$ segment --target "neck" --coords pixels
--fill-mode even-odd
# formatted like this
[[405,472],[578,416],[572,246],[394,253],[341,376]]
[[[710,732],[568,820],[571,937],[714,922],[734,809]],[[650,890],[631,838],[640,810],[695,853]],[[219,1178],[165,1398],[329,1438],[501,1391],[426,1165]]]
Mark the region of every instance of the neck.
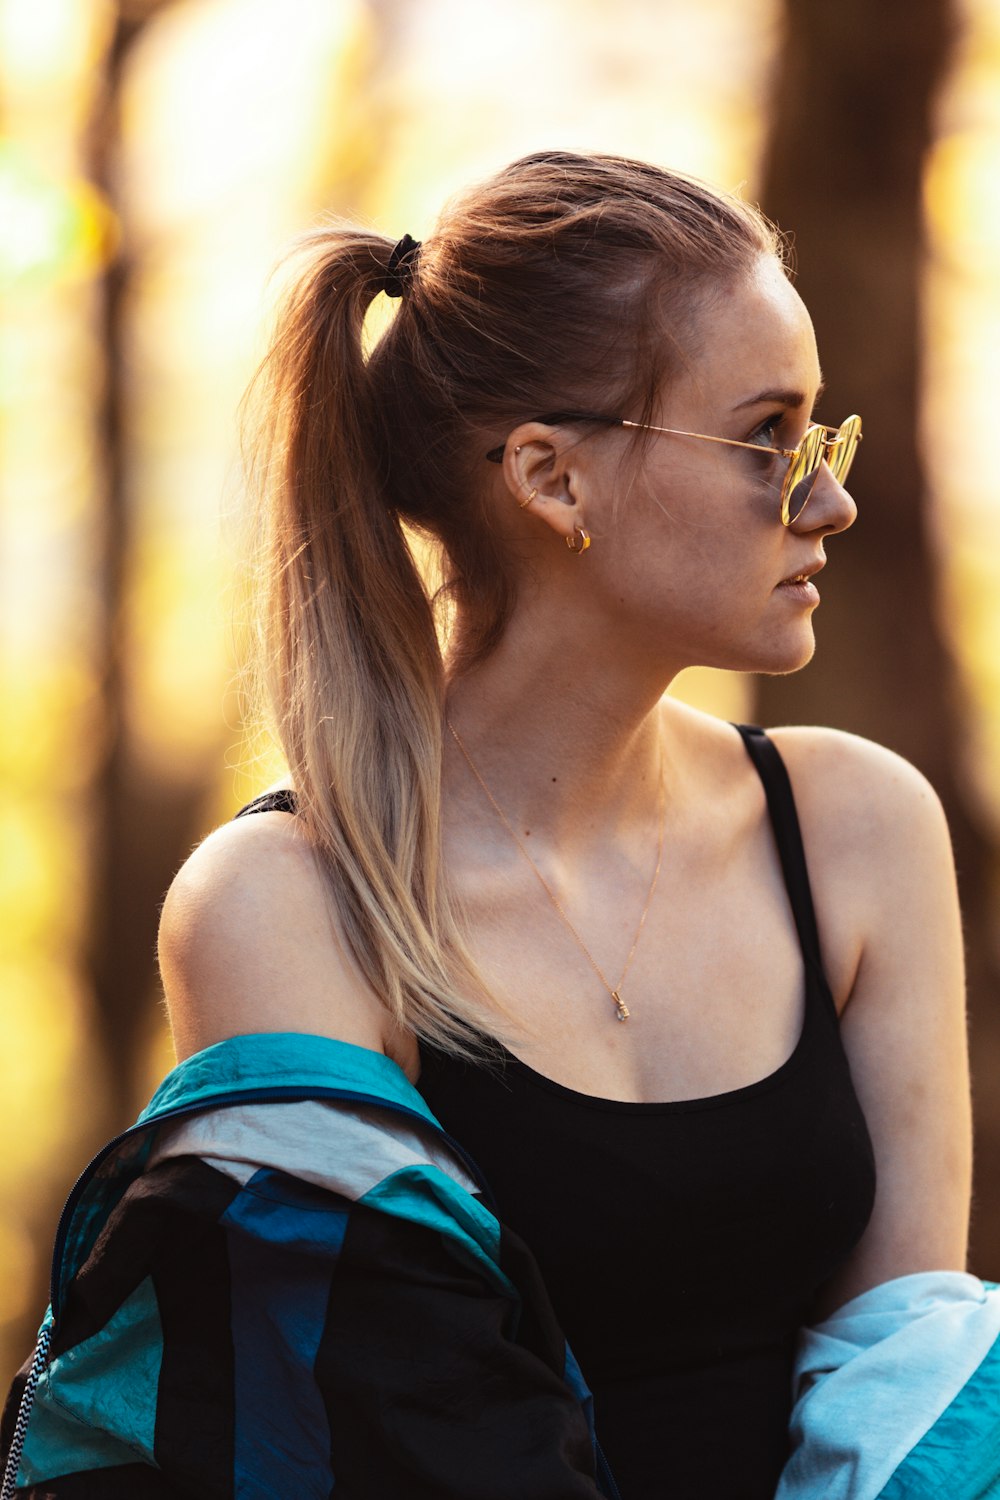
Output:
[[[658,804],[661,754],[666,757],[665,778],[669,801],[670,745],[661,739],[660,715],[655,711],[669,679],[631,664],[627,671],[606,638],[567,647],[550,625],[542,632],[521,614],[488,659],[450,683],[447,714],[484,782],[520,836],[531,832],[533,845],[555,843],[565,855],[631,826],[648,826]],[[496,818],[451,736],[445,735],[445,786],[466,808],[479,806],[482,819]]]

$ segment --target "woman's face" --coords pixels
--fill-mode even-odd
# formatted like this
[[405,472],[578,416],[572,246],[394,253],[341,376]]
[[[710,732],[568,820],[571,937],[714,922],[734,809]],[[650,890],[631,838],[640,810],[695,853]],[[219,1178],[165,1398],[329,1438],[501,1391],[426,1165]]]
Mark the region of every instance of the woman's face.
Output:
[[[566,484],[579,520],[593,535],[593,545],[583,556],[566,559],[586,582],[589,607],[607,611],[606,628],[625,631],[641,649],[649,648],[676,670],[694,663],[745,671],[786,672],[806,664],[815,648],[810,617],[819,601],[815,586],[787,582],[824,564],[824,538],[853,524],[855,504],[823,464],[803,513],[787,529],[780,521],[780,490],[787,463],[783,458],[683,436],[652,434],[636,475],[624,461],[630,437],[619,429],[576,447],[582,467]],[[700,319],[698,348],[685,373],[671,383],[653,420],[666,427],[785,449],[796,447],[805,432],[822,384],[814,334],[806,308],[774,258],[767,255],[752,276],[709,304]]]

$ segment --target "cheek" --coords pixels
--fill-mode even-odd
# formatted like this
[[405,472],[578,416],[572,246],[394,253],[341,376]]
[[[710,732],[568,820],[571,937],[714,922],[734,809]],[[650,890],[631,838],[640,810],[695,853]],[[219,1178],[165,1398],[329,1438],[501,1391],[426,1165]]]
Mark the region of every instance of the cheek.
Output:
[[756,472],[748,472],[745,457],[755,461],[755,454],[746,456],[706,444],[698,453],[685,449],[648,465],[628,501],[643,515],[643,524],[655,524],[657,517],[662,525],[689,540],[706,537],[708,547],[724,533],[736,529],[753,535],[774,512],[770,499],[773,487],[758,466]]
[[767,600],[769,577],[754,549],[730,529],[716,528],[696,530],[679,524],[640,546],[638,537],[614,575],[621,586],[617,590],[619,601],[643,630],[650,629],[695,649],[698,642],[741,639],[754,629]]
[[716,464],[695,461],[692,455],[686,452],[674,458],[670,465],[661,464],[647,472],[644,483],[634,497],[639,507],[652,523],[657,517],[663,525],[695,534],[716,529],[719,515],[726,505],[732,486]]
[[725,631],[729,621],[735,629],[746,629],[767,605],[774,582],[782,575],[782,530],[759,481],[750,481],[710,453],[697,464],[686,454],[670,463],[650,464],[620,503],[617,522],[608,538],[608,577],[617,592],[644,609]]
[[680,595],[691,593],[693,603],[717,600],[719,595],[759,595],[762,583],[774,570],[777,549],[773,527],[765,524],[757,509],[748,504],[747,494],[735,491],[732,483],[720,483],[713,487],[700,486],[697,494],[674,487],[668,504],[655,495],[643,501],[628,543],[630,567],[640,576],[658,576]]

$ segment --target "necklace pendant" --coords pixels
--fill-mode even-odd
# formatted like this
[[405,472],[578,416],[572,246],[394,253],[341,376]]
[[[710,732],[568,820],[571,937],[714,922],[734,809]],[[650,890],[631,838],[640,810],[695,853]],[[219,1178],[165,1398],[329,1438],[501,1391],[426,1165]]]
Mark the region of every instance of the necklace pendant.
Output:
[[622,1022],[628,1020],[630,1013],[628,1008],[623,1001],[617,991],[612,991],[612,998],[615,1004],[617,1011],[617,1019]]

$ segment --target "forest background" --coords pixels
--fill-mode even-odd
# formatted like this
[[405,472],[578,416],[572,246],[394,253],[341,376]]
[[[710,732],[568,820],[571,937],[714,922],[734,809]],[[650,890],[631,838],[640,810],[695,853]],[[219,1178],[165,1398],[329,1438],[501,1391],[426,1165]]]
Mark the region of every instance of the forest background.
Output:
[[828,390],[820,420],[862,412],[866,439],[850,483],[861,515],[825,582],[816,661],[794,678],[754,680],[700,670],[682,675],[677,693],[728,718],[831,724],[875,738],[912,759],[936,784],[951,818],[966,920],[976,1127],[973,1271],[1000,1279],[1000,945],[997,919],[1000,788],[1000,480],[992,446],[1000,368],[1000,5],[986,0],[584,0],[0,0],[0,1010],[0,1382],[25,1355],[45,1304],[50,1241],[63,1196],[95,1148],[129,1122],[173,1060],[154,963],[158,906],[175,870],[196,842],[282,771],[280,758],[247,737],[240,716],[237,401],[263,346],[269,271],[286,240],[328,209],[422,238],[449,192],[527,151],[548,146],[616,151],[665,163],[742,192],[794,234],[798,285],[814,316]]

